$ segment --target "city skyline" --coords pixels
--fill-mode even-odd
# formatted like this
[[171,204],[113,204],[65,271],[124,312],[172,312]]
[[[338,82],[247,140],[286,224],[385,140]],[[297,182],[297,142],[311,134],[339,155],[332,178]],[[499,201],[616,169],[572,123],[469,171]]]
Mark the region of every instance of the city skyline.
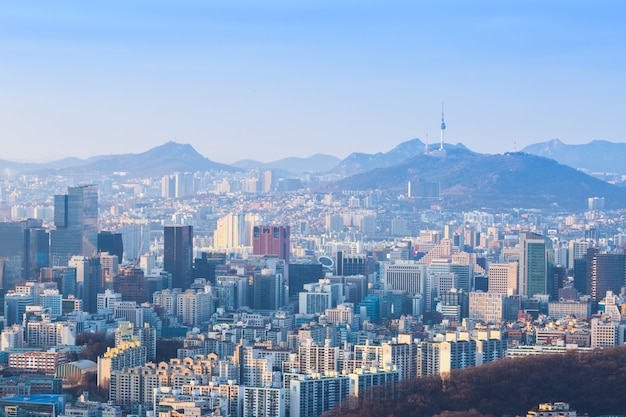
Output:
[[46,161],[72,156],[83,158],[101,154],[137,153],[168,141],[188,143],[211,160],[228,163],[243,159],[266,161],[324,153],[343,158],[353,151],[369,153],[384,152],[411,138],[437,142],[442,100],[446,110],[446,143],[461,143],[478,152],[500,153],[556,138],[573,145],[597,139],[625,141],[619,121],[624,108],[620,98],[626,91],[622,76],[626,61],[617,51],[624,50],[624,29],[621,23],[626,6],[616,0],[597,4],[554,2],[500,3],[489,1],[467,3],[384,2],[349,3],[307,2],[298,4],[237,2],[109,2],[98,5],[65,0],[53,4],[5,3],[0,21],[0,46],[4,64],[0,72],[0,121],[4,128],[3,160]]

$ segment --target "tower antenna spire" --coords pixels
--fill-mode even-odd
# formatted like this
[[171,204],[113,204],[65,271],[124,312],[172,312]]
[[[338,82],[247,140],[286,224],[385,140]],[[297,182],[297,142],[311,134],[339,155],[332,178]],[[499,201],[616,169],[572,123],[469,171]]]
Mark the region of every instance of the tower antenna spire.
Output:
[[446,128],[446,126],[444,120],[444,104],[442,101],[442,108],[441,125],[441,129],[440,146],[439,150],[442,151],[444,150],[444,145],[443,147],[444,141],[444,132]]
[[424,151],[425,154],[428,154],[429,152],[429,144],[428,129],[428,125],[426,128],[426,141]]

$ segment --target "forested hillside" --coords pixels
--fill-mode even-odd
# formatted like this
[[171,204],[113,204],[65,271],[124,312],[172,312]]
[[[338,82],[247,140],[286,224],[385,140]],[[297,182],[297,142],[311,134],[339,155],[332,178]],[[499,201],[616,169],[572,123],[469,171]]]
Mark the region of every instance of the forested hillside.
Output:
[[437,376],[422,378],[407,383],[396,389],[393,398],[375,395],[376,400],[365,401],[360,407],[350,409],[352,405],[344,403],[340,409],[334,409],[330,415],[361,417],[459,417],[463,416],[480,417],[488,416],[497,417],[522,415],[540,403],[559,401],[567,402],[579,413],[587,412],[591,417],[603,414],[624,413],[626,407],[626,346],[589,353],[574,353],[503,360],[478,367],[452,372],[449,378],[443,379]]

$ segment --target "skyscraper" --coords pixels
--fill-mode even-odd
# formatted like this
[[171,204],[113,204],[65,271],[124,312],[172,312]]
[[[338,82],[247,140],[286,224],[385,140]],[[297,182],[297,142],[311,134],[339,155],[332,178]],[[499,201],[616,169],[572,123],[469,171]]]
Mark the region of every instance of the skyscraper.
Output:
[[518,262],[512,262],[510,263],[493,263],[489,264],[488,275],[488,292],[512,295],[517,293],[518,285]]
[[98,252],[107,252],[111,255],[116,255],[119,263],[123,263],[123,255],[124,249],[122,235],[121,233],[114,233],[110,231],[103,231],[98,233],[97,240],[97,248]]
[[287,262],[290,260],[290,226],[254,226],[253,233],[253,255],[275,255]]
[[113,290],[117,293],[121,294],[123,301],[134,301],[139,304],[144,302],[151,301],[152,296],[149,292],[147,281],[142,270],[138,268],[128,267],[120,267],[117,275],[113,279]]
[[26,280],[35,281],[39,279],[39,269],[48,265],[49,255],[49,240],[48,233],[42,227],[42,221],[37,219],[28,219],[23,221],[5,222],[0,222],[0,257],[3,261],[4,267],[4,279],[0,288],[10,289],[22,279]]
[[304,284],[317,282],[324,277],[323,267],[321,263],[315,263],[311,262],[305,263],[299,262],[301,263],[289,263],[288,269],[289,297],[298,297],[299,292],[303,292]]
[[272,272],[269,270],[262,270],[262,272],[254,275],[253,279],[251,307],[255,309],[264,310],[279,310],[285,303],[285,281],[282,273]]
[[551,241],[540,235],[529,232],[521,232],[520,237],[519,293],[523,296],[532,297],[537,294],[549,294],[548,280],[552,280],[553,276],[552,272],[553,262],[553,258]]
[[602,300],[609,289],[617,294],[625,284],[626,276],[626,254],[600,253],[596,248],[589,248],[586,257],[586,266],[587,270],[586,277],[586,281],[587,285],[586,292],[596,302]]
[[177,225],[173,226],[165,226],[164,231],[164,270],[172,274],[172,288],[180,288],[184,291],[190,287],[192,280],[193,246],[193,227],[189,225]]
[[97,313],[97,294],[104,291],[103,286],[104,282],[101,268],[100,257],[90,258],[83,256],[72,256],[68,262],[68,266],[76,268],[76,280],[77,292],[76,297],[83,300],[84,311],[92,313]]
[[28,227],[24,229],[24,252],[22,262],[22,279],[34,281],[39,279],[41,268],[49,266],[49,234],[45,229],[38,227]]
[[98,223],[98,189],[94,184],[68,188],[68,194],[54,196],[54,224],[56,228],[51,231],[50,242],[50,254],[51,262],[55,265],[66,265],[70,257],[74,255],[93,256],[97,249]]

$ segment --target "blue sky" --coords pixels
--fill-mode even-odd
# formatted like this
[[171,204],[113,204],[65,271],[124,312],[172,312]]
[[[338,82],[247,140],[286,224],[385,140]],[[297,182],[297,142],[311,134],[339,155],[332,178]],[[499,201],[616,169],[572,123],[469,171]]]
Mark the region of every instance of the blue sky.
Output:
[[620,1],[330,1],[144,0],[14,1],[0,2],[0,159],[35,161],[143,151],[171,140],[190,144],[209,159],[226,163],[249,158],[267,162],[285,157],[329,153],[343,158],[352,152],[384,152],[411,138],[438,142],[442,100],[446,110],[446,140],[480,152],[501,153],[555,138],[571,144],[603,139],[615,142],[625,141],[626,66],[626,2]]

